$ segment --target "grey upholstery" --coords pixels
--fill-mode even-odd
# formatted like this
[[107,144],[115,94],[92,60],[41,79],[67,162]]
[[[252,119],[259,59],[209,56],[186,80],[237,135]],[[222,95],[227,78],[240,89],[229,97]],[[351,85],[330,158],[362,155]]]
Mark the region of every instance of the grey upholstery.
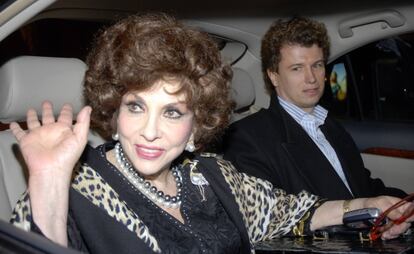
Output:
[[[13,121],[25,121],[26,112],[29,107],[33,107],[40,113],[41,102],[47,99],[53,103],[57,114],[61,107],[65,103],[71,103],[74,108],[74,114],[78,113],[82,106],[82,99],[81,93],[86,65],[79,59],[23,56],[11,60],[4,64],[0,69],[0,121],[4,123],[9,123]],[[27,176],[27,171],[23,160],[19,151],[18,145],[10,130],[0,131],[0,219],[8,220],[15,203],[26,188]],[[103,139],[90,133],[89,138],[90,144],[95,145],[101,143]]]
[[0,132],[0,219],[7,220],[9,219],[12,209],[20,196],[26,188],[27,176],[26,177],[27,171],[23,159],[20,154],[17,142],[11,132],[9,130]]
[[248,73],[242,69],[234,67],[233,70],[233,78],[231,86],[231,91],[232,97],[236,103],[236,111],[250,106],[254,103],[255,95],[254,84],[252,79]]
[[[77,114],[83,105],[81,98],[84,74],[87,67],[80,59],[23,56],[11,60],[0,67],[0,122],[9,123],[13,121],[25,121],[27,109],[34,107],[39,113],[42,101],[48,100],[53,103],[56,115],[64,103],[71,103],[74,108],[74,113]],[[12,209],[20,196],[26,188],[27,178],[27,170],[14,137],[9,130],[0,131],[0,219],[8,220],[11,214]],[[255,99],[253,82],[248,73],[241,69],[234,68],[234,76],[232,84],[232,97],[236,100],[237,109],[242,109],[251,105]],[[90,133],[89,138],[89,143],[94,146],[103,142],[102,138]]]
[[86,69],[86,65],[80,59],[42,57],[22,56],[13,59],[4,64],[0,69],[0,121],[5,123],[17,120],[24,120],[27,111],[30,107],[34,107],[39,111],[41,107],[41,103],[46,99],[52,101],[57,114],[64,102],[69,102],[73,105],[75,112],[79,111],[82,105],[82,99],[81,95],[84,73]]

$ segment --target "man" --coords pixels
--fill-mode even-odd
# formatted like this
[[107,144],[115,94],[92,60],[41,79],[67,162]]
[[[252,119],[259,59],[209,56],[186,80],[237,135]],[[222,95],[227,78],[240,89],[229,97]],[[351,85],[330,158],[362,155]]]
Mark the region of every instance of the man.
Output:
[[298,17],[288,21],[278,20],[272,25],[264,36],[261,49],[262,69],[267,91],[272,95],[269,108],[260,111],[235,123],[229,128],[224,141],[224,158],[232,161],[239,170],[269,180],[277,187],[284,189],[290,193],[297,193],[303,189],[329,199],[347,199],[380,195],[384,194],[401,197],[406,195],[403,191],[393,188],[387,188],[380,179],[372,179],[369,172],[364,166],[359,152],[351,137],[340,125],[327,115],[327,110],[317,104],[324,91],[325,77],[325,64],[329,55],[329,40],[325,26],[318,22],[305,18]]

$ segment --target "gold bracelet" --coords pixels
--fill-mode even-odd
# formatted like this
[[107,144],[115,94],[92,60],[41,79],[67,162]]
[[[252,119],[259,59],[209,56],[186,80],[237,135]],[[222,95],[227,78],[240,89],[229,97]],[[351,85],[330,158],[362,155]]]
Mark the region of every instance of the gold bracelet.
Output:
[[296,236],[305,236],[305,222],[309,219],[310,215],[310,211],[308,211],[294,227],[293,226],[292,233]]
[[351,200],[344,200],[343,205],[343,212],[344,214],[350,211],[351,210],[350,207]]

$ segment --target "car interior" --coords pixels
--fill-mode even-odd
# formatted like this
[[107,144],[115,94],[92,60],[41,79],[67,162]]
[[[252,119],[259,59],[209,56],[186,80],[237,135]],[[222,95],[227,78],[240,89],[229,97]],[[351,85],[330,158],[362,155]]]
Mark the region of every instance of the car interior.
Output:
[[[212,1],[209,5],[202,8],[192,1],[184,1],[179,4],[163,1],[92,0],[88,1],[46,0],[42,1],[26,0],[0,2],[0,56],[0,102],[0,220],[8,221],[14,206],[27,186],[27,171],[16,140],[8,128],[9,122],[16,121],[24,124],[27,109],[34,108],[39,112],[42,100],[50,100],[57,111],[65,103],[72,103],[75,115],[83,107],[82,88],[84,74],[87,68],[82,57],[75,54],[38,54],[34,51],[18,51],[14,54],[9,52],[7,47],[13,44],[12,37],[19,35],[25,40],[30,41],[29,32],[49,33],[45,28],[29,29],[28,25],[47,20],[53,22],[57,20],[99,22],[103,26],[123,16],[140,11],[166,11],[177,15],[187,23],[208,33],[217,40],[224,60],[232,65],[234,75],[232,83],[232,96],[237,105],[231,121],[236,121],[259,110],[268,106],[270,96],[265,92],[260,63],[260,47],[261,37],[274,19],[296,15],[306,15],[325,23],[331,39],[331,53],[327,70],[333,70],[337,63],[345,63],[350,85],[357,85],[365,77],[354,75],[350,63],[351,52],[370,43],[383,39],[414,32],[414,3],[405,0],[389,1],[359,1],[353,0],[341,2],[286,0],[270,1],[262,0],[246,3]],[[363,110],[355,110],[362,114],[352,119],[348,116],[338,118],[354,138],[361,151],[366,167],[372,170],[373,177],[381,177],[386,184],[401,188],[407,192],[414,192],[414,115],[410,113],[403,121],[384,121],[379,117],[373,121],[363,116]],[[89,137],[90,145],[95,146],[104,141],[98,134],[91,130]],[[414,102],[414,82],[404,87],[410,104]],[[51,44],[44,46],[47,52],[52,51]],[[49,34],[51,41],[60,36]],[[65,38],[60,38],[65,48]]]

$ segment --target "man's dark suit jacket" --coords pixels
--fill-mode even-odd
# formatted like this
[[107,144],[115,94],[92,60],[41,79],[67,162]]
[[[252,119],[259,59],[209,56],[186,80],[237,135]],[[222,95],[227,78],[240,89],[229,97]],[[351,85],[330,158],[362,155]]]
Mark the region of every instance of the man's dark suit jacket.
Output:
[[232,124],[226,133],[223,145],[225,159],[232,161],[238,170],[270,181],[277,187],[285,190],[289,193],[297,193],[304,190],[328,199],[346,199],[384,195],[389,195],[401,197],[407,195],[402,191],[395,188],[387,188],[380,179],[374,179],[370,177],[370,172],[364,166],[360,153],[351,137],[342,126],[328,116],[320,128],[336,152],[354,197],[349,191],[335,171],[331,164],[304,130],[280,105],[276,95],[273,95],[268,109],[263,109],[256,113]]

